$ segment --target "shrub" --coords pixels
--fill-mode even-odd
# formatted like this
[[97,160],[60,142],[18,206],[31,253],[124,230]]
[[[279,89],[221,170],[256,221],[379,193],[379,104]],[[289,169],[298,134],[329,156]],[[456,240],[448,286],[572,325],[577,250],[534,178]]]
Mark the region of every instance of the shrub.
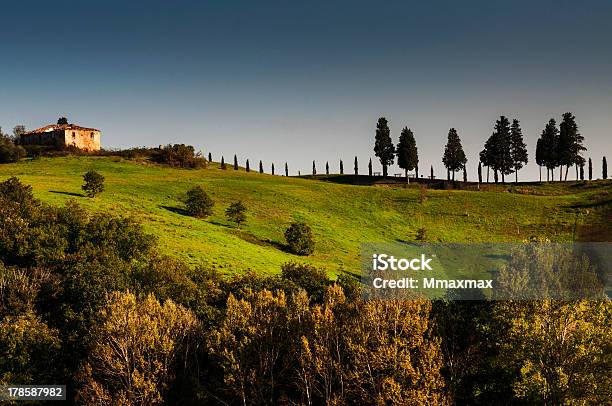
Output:
[[311,229],[306,223],[297,221],[299,222],[293,222],[285,232],[285,238],[291,252],[298,255],[309,255],[313,253],[315,245]]
[[87,172],[83,177],[85,184],[81,187],[88,197],[93,198],[104,190],[104,182],[105,178],[97,172],[92,170]]
[[19,161],[22,158],[26,156],[26,152],[24,148],[18,145],[16,145],[7,137],[0,135],[0,163],[10,163]]
[[247,209],[241,201],[236,201],[227,208],[225,212],[227,217],[229,221],[233,221],[239,225],[246,221],[246,213],[245,215]]
[[322,300],[325,291],[330,282],[326,272],[323,270],[307,264],[286,263],[281,266],[282,274],[282,278],[293,282],[300,288],[304,289],[310,296],[315,298],[319,301]]
[[187,192],[187,196],[185,202],[187,212],[192,216],[200,218],[206,217],[212,214],[212,210],[214,203],[208,195],[200,186],[196,186]]
[[194,147],[190,145],[180,144],[176,144],[172,145],[170,144],[155,150],[152,156],[152,158],[155,162],[162,163],[177,167],[186,168],[201,168],[206,166],[206,160],[202,157],[200,152],[196,153]]

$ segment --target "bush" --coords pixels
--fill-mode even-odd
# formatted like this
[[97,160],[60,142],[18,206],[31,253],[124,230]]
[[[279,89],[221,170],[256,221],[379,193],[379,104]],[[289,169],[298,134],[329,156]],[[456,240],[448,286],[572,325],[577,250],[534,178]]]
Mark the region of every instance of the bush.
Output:
[[281,268],[282,278],[293,282],[300,288],[304,289],[309,295],[319,301],[321,301],[324,293],[330,283],[327,273],[323,270],[307,264],[284,263]]
[[298,255],[311,255],[314,251],[315,243],[313,237],[311,228],[305,222],[293,222],[285,232],[285,238],[291,252]]
[[229,206],[226,210],[226,216],[229,221],[233,221],[239,225],[246,221],[246,213],[245,215],[247,209],[241,201],[236,201]]
[[88,197],[92,198],[101,193],[104,189],[104,182],[105,178],[102,175],[95,171],[88,171],[83,177],[85,184],[81,187]]
[[214,203],[208,195],[200,186],[196,186],[187,192],[187,196],[185,202],[186,207],[186,211],[192,216],[200,218],[206,217],[212,214],[212,210]]
[[26,156],[26,152],[24,148],[18,145],[16,145],[8,138],[3,135],[0,135],[0,163],[10,163],[19,161],[22,158]]
[[155,162],[162,163],[177,167],[186,168],[201,168],[206,167],[206,161],[202,156],[200,152],[196,153],[194,147],[190,145],[178,144],[170,145],[170,144],[155,150],[151,157]]

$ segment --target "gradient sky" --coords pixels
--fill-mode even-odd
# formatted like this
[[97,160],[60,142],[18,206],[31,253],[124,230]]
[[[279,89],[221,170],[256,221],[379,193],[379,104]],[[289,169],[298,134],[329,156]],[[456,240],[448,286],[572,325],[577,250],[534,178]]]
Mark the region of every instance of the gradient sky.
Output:
[[612,1],[422,1],[228,1],[206,2],[102,2],[22,1],[3,4],[0,43],[0,123],[6,131],[21,122],[31,129],[45,125],[65,114],[72,122],[101,129],[103,147],[154,146],[167,143],[190,143],[218,158],[250,158],[252,166],[261,158],[267,167],[273,160],[279,170],[287,160],[292,172],[308,173],[315,158],[322,173],[326,159],[335,171],[341,157],[350,171],[354,155],[359,156],[363,172],[372,153],[375,124],[380,115],[389,119],[395,143],[404,125],[414,129],[423,173],[433,164],[437,175],[445,176],[441,159],[449,127],[457,128],[468,157],[468,174],[474,180],[479,152],[500,113],[521,120],[531,161],[520,177],[536,179],[538,170],[533,161],[535,143],[547,119],[574,111],[597,176],[601,176],[601,156],[612,155]]

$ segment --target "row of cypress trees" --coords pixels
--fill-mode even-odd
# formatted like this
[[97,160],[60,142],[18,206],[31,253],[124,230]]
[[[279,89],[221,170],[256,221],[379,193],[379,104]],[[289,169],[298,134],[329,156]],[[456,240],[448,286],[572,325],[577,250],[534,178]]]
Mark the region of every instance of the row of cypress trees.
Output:
[[[564,113],[558,129],[554,118],[550,118],[537,142],[535,159],[540,168],[540,181],[542,180],[541,167],[547,167],[547,180],[552,180],[553,169],[560,167],[559,180],[563,180],[563,167],[565,167],[565,181],[570,166],[576,166],[576,179],[584,179],[584,170],[585,160],[581,153],[587,149],[583,146],[584,137],[579,133],[575,117],[572,112]],[[528,163],[528,154],[519,120],[514,118],[511,123],[507,117],[502,115],[495,123],[493,133],[486,141],[483,150],[479,153],[478,180],[482,182],[482,166],[487,167],[487,184],[489,180],[489,174],[492,169],[496,184],[501,174],[501,182],[505,184],[505,176],[515,173],[515,182],[518,182],[518,171]],[[414,170],[418,179],[418,152],[414,134],[408,126],[402,129],[397,147],[393,144],[387,119],[382,117],[377,120],[374,149],[375,154],[379,159],[383,169],[383,176],[388,176],[388,167],[393,164],[396,158],[398,166],[404,170],[406,179],[408,182],[408,171]],[[467,158],[463,149],[460,138],[455,128],[450,128],[442,160],[447,170],[447,179],[455,181],[455,172],[463,170],[463,180],[467,182],[467,172],[466,168]],[[607,161],[603,156],[602,169],[602,177],[607,180]],[[589,157],[588,179],[592,179],[592,162]],[[354,174],[358,175],[358,158],[354,158]],[[368,175],[373,176],[371,158],[368,164]],[[317,175],[316,161],[312,161],[312,174]],[[234,171],[239,169],[237,156],[234,155]],[[339,164],[340,174],[344,174],[344,165],[341,159]],[[226,170],[225,157],[221,157],[221,168]],[[264,173],[263,162],[259,161],[259,172]],[[329,175],[329,162],[325,163],[325,173]],[[246,159],[246,171],[250,172],[250,162]],[[288,163],[285,163],[285,176],[288,176]],[[430,177],[434,179],[433,167],[432,165]],[[274,164],[272,164],[272,174],[275,174]],[[209,152],[209,162],[213,158]]]

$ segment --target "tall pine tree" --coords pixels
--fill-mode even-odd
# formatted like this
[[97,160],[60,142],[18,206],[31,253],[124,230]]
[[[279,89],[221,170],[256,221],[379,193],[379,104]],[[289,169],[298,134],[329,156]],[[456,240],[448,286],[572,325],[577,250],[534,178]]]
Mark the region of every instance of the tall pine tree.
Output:
[[588,179],[591,180],[592,180],[592,174],[593,172],[592,161],[590,157],[588,159]]
[[273,162],[271,165],[271,174],[274,175],[275,175],[275,167]]
[[502,183],[505,183],[505,175],[512,173],[514,165],[511,146],[511,134],[510,123],[507,117],[501,116],[496,122],[493,135],[493,150],[492,154],[493,160],[492,165],[495,170],[501,172]]
[[394,163],[395,149],[390,136],[390,130],[386,118],[382,117],[378,119],[375,138],[375,143],[374,150],[375,154],[379,159],[383,168],[383,176],[387,176],[388,172],[388,167]]
[[370,177],[373,175],[372,162],[371,158],[369,159],[368,168],[368,173]]
[[263,164],[261,160],[259,162],[259,173],[262,174],[264,173]]
[[513,168],[515,175],[515,183],[518,183],[518,172],[528,161],[528,154],[526,146],[523,139],[522,129],[518,120],[514,119],[511,126],[510,133],[510,146]]
[[314,160],[313,159],[312,166],[312,175],[316,175],[316,165]]
[[238,170],[238,162],[237,157],[238,156],[234,155],[234,170]]
[[250,172],[250,168],[249,159],[247,159],[246,162],[246,172]]
[[605,156],[604,156],[602,160],[602,177],[604,180],[607,179],[607,160]]
[[543,151],[542,149],[543,157],[543,161],[547,169],[547,180],[554,180],[554,169],[559,165],[557,155],[558,148],[557,147],[558,143],[559,131],[556,125],[556,121],[552,118],[551,118],[542,132],[541,136]]
[[398,166],[405,171],[406,182],[409,182],[408,171],[415,169],[418,164],[418,152],[413,132],[405,126],[401,133],[396,153]]
[[341,160],[340,159],[340,164],[339,166],[340,170],[340,174],[343,175],[344,173],[343,161]]
[[357,156],[355,156],[354,161],[354,174],[357,175],[358,175],[358,160]]
[[463,150],[460,139],[455,129],[451,128],[448,134],[448,138],[443,157],[442,159],[444,164],[448,171],[452,172],[452,180],[455,181],[455,172],[463,168],[467,161],[467,159]]
[[330,163],[326,162],[326,167],[325,165],[326,171],[326,175],[329,175],[329,164]]

